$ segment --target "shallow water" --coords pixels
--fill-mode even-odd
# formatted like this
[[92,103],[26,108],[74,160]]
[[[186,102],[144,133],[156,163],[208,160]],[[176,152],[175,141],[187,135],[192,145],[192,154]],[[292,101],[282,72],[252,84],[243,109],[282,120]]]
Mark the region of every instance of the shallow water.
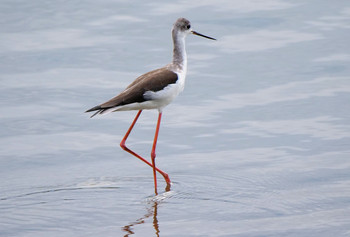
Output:
[[[348,41],[350,34],[350,3],[346,1],[297,1],[289,2],[280,0],[254,1],[157,1],[147,2],[111,1],[1,1],[0,6],[1,17],[0,58],[0,119],[2,127],[0,137],[0,236],[256,236],[350,236],[350,49]],[[154,196],[152,170],[120,149],[119,142],[137,112],[120,112],[90,119],[85,110],[114,96],[140,74],[168,63],[171,57],[170,27],[180,15],[191,19],[194,30],[219,39],[215,42],[192,36],[187,37],[187,48],[189,65],[185,91],[164,111],[157,149],[157,165],[169,174],[172,181],[171,191],[165,192],[165,182],[159,177],[159,195]],[[149,157],[157,115],[157,111],[144,111],[128,141],[130,147],[144,156]]]

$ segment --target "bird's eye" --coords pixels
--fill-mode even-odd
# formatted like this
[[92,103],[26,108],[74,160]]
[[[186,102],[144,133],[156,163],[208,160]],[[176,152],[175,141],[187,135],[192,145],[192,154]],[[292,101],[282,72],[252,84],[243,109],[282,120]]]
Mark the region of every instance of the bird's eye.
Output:
[[187,29],[190,29],[191,27],[191,25],[187,25]]

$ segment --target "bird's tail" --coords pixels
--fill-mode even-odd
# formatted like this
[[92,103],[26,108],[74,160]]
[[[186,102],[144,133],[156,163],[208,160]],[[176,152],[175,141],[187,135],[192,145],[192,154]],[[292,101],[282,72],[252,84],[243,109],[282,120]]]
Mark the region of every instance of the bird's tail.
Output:
[[91,118],[98,114],[106,114],[111,112],[116,111],[116,108],[112,107],[103,108],[99,105],[100,106],[96,106],[86,111],[85,112],[85,113],[90,112],[97,111],[91,116],[89,117]]
[[102,113],[104,110],[100,105],[94,107],[90,109],[89,108],[86,112],[85,110],[85,113],[96,111],[92,116],[89,117],[91,118],[98,114]]

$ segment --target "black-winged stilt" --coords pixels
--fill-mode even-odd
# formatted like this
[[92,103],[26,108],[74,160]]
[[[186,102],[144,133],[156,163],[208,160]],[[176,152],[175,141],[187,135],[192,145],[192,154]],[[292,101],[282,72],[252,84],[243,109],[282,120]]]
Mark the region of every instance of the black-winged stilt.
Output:
[[[171,183],[168,174],[157,168],[155,164],[156,151],[156,147],[163,108],[169,104],[184,88],[187,66],[187,57],[185,47],[185,38],[188,34],[192,34],[204,37],[215,41],[215,39],[201,34],[192,30],[190,22],[184,18],[179,18],[174,24],[172,30],[172,37],[174,46],[173,51],[173,59],[171,63],[163,67],[144,74],[135,79],[127,88],[118,95],[107,101],[86,111],[87,112],[97,111],[91,117],[100,114],[104,114],[116,111],[139,110],[136,116],[120,144],[123,149],[135,156],[153,168],[155,192],[157,195],[157,185],[156,172],[159,172],[164,178],[167,184],[166,190],[170,190]],[[126,147],[125,143],[129,135],[141,113],[145,109],[157,109],[159,113],[151,154],[152,164],[133,151]]]

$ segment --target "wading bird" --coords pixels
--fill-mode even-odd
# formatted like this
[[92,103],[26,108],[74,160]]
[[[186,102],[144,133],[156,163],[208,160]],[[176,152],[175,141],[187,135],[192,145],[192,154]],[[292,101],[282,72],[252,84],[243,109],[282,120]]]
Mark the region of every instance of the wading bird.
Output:
[[[163,108],[173,101],[173,100],[184,88],[187,66],[187,57],[185,47],[185,38],[188,34],[192,34],[204,37],[212,40],[216,40],[192,30],[190,21],[184,18],[179,18],[174,24],[172,29],[173,49],[173,59],[171,63],[163,67],[144,74],[135,79],[128,87],[118,95],[107,101],[86,111],[91,112],[96,111],[91,117],[100,114],[104,114],[117,111],[138,110],[138,112],[132,123],[121,142],[120,145],[124,150],[135,156],[153,168],[154,184],[156,196],[157,194],[157,185],[156,172],[159,172],[164,178],[167,184],[166,190],[170,190],[171,182],[168,174],[157,168],[155,163],[156,153],[156,147]],[[159,113],[151,154],[151,163],[133,151],[126,147],[125,143],[130,133],[138,119],[143,109],[157,109]]]

